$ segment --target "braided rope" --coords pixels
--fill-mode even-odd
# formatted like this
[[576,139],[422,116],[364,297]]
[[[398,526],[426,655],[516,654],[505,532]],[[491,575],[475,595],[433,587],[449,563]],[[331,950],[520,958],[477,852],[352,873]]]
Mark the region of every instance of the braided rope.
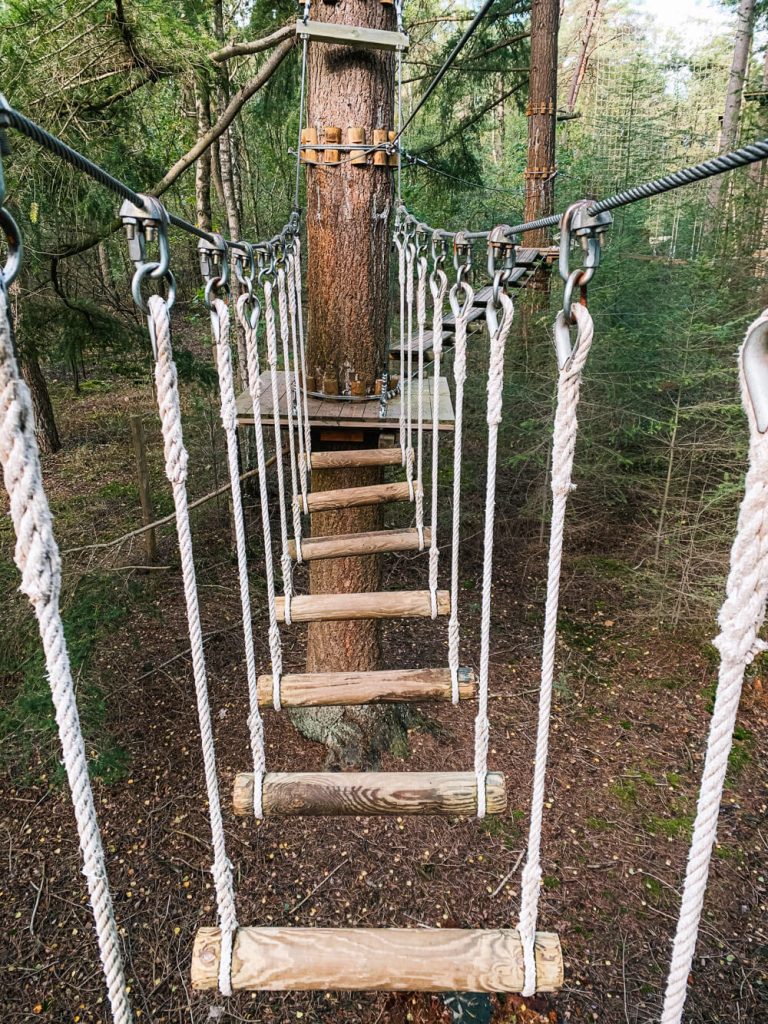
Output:
[[704,899],[713,844],[716,839],[718,817],[746,666],[766,644],[757,638],[765,617],[768,590],[768,433],[760,434],[750,399],[744,371],[744,355],[747,344],[758,343],[763,353],[768,349],[768,312],[767,308],[748,330],[739,358],[742,399],[750,429],[749,463],[726,587],[726,598],[719,614],[720,634],[714,642],[720,653],[719,675],[683,892],[661,1019],[662,1024],[679,1024],[682,1017]]
[[216,350],[221,403],[221,417],[226,439],[236,543],[249,700],[248,724],[254,771],[254,813],[257,818],[263,818],[262,797],[262,784],[266,766],[263,724],[259,708],[247,558],[247,548],[240,482],[237,437],[237,413],[230,343],[230,328],[229,307],[220,299],[214,299],[211,308],[212,337]]
[[439,395],[443,326],[443,306],[448,287],[448,279],[443,269],[436,269],[430,280],[430,289],[433,300],[433,345],[434,361],[433,370],[431,480],[431,537],[429,555],[429,584],[432,619],[438,618],[437,598],[439,555],[437,540],[438,511],[439,437]]
[[396,233],[394,240],[398,253],[398,284],[399,304],[400,374],[399,378],[400,388],[399,437],[402,459],[402,464],[406,466],[406,409],[404,399],[405,360],[405,292],[406,280],[405,257],[405,247],[403,242]]
[[468,319],[474,304],[474,289],[466,282],[464,288],[465,301],[462,307],[458,301],[456,288],[451,293],[451,303],[456,319],[454,365],[455,395],[454,426],[452,535],[451,582],[451,607],[448,628],[448,658],[451,675],[452,703],[459,704],[459,682],[458,678],[459,662],[460,626],[458,614],[459,592],[459,563],[460,541],[462,453],[462,443],[464,389],[467,373],[467,341]]
[[155,380],[164,444],[166,474],[172,486],[192,658],[214,857],[212,869],[222,938],[219,985],[222,994],[231,995],[231,970],[233,938],[237,927],[232,868],[227,856],[216,769],[216,762],[194,562],[186,485],[188,457],[183,440],[176,368],[173,360],[169,311],[165,301],[157,294],[148,299],[148,314],[157,348]]
[[423,256],[418,259],[417,276],[417,318],[419,349],[418,358],[417,424],[416,489],[416,525],[419,541],[419,550],[423,550],[425,545],[424,532],[424,498],[423,475],[423,432],[424,376],[424,341],[426,321],[426,300],[427,258]]
[[248,296],[244,294],[239,297],[236,307],[238,316],[244,332],[248,366],[249,388],[254,418],[261,514],[265,556],[265,573],[267,588],[269,623],[269,639],[273,684],[273,706],[280,711],[280,684],[282,673],[282,653],[279,627],[277,621],[272,542],[270,521],[265,449],[261,411],[261,381],[258,355],[256,327],[250,323],[246,311]]
[[300,360],[298,333],[298,319],[296,285],[296,278],[294,266],[295,261],[293,253],[287,256],[287,268],[288,303],[290,314],[292,347],[294,374],[294,389],[297,413],[298,461],[301,492],[301,500],[303,512],[308,515],[307,484],[308,462],[305,448],[306,428],[304,421],[304,411],[302,398],[304,375],[304,367]]
[[10,502],[10,513],[16,536],[15,561],[21,575],[21,589],[32,605],[38,622],[66,772],[74,810],[86,881],[95,923],[99,952],[115,1024],[131,1024],[132,1019],[117,927],[113,911],[103,849],[88,772],[88,761],[79,718],[70,663],[60,611],[61,564],[48,502],[43,485],[31,397],[26,384],[20,376],[13,349],[11,321],[4,288],[0,284],[0,461]]
[[478,709],[475,721],[475,772],[477,780],[478,818],[484,818],[486,811],[486,784],[489,737],[488,703],[492,588],[498,430],[502,415],[504,356],[506,340],[510,332],[514,315],[513,301],[501,290],[498,297],[502,313],[500,322],[495,323],[496,315],[492,299],[488,304],[487,314],[490,338],[490,353],[487,392],[488,396],[487,407],[488,439],[481,619],[481,643],[478,691]]
[[[311,468],[311,431],[308,407],[308,397],[306,384],[307,374],[302,293],[301,260],[301,243],[298,234],[294,240],[294,246],[295,258],[293,262],[294,272],[294,296],[296,304],[301,370],[303,409],[304,446],[306,467],[307,473]],[[304,511],[308,514],[308,507],[306,501]]]
[[276,452],[276,460],[280,513],[281,551],[281,565],[285,603],[285,623],[291,625],[291,599],[293,591],[292,578],[292,565],[288,547],[288,533],[285,506],[285,488],[280,419],[279,394],[277,371],[277,343],[275,317],[272,298],[273,288],[271,281],[265,279],[263,284],[265,329],[267,344],[267,355],[270,373]]
[[[585,306],[576,303],[571,309],[576,318],[578,331],[572,355],[559,372],[556,410],[553,429],[551,483],[553,498],[550,537],[536,748],[526,865],[523,871],[521,907],[518,927],[523,947],[525,970],[524,996],[532,996],[536,990],[535,940],[542,873],[540,859],[541,841],[553,682],[557,635],[557,623],[565,518],[568,496],[572,488],[572,471],[578,427],[577,412],[580,394],[581,375],[593,340],[594,327],[591,315]],[[563,311],[558,314],[558,327],[567,329]]]
[[287,289],[287,276],[282,266],[277,272],[279,321],[284,366],[286,407],[288,424],[290,478],[291,482],[291,509],[297,561],[302,562],[301,541],[301,509],[299,493],[295,433],[294,429],[293,410],[294,399],[292,394],[289,323]]
[[[407,243],[405,260],[406,272],[406,299],[407,365],[406,394],[405,399],[407,412],[406,417],[406,474],[409,487],[409,501],[415,501],[415,491],[413,478],[414,464],[414,455],[412,439],[412,404],[413,326],[414,281],[414,266],[415,248],[412,243]],[[403,398],[401,385],[401,403]]]

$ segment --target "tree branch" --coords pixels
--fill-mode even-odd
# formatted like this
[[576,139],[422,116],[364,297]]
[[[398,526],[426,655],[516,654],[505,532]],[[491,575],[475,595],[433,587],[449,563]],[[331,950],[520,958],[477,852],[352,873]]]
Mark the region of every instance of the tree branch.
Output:
[[[295,44],[295,34],[282,42],[260,69],[258,74],[237,91],[215,123],[195,144],[191,149],[174,164],[160,181],[148,191],[153,195],[160,196],[218,139],[229,126],[245,103],[266,84]],[[114,220],[107,229],[89,237],[55,254],[54,259],[66,258],[84,252],[121,227],[120,220]]]
[[284,40],[295,36],[295,24],[291,23],[280,28],[270,35],[261,38],[256,40],[232,43],[210,54],[209,59],[216,63],[223,63],[235,57],[251,55],[273,47]]

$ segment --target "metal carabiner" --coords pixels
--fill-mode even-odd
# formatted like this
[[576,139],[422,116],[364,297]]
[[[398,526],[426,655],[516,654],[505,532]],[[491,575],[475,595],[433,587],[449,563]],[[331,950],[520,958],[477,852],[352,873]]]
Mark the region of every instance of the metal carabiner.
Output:
[[265,280],[270,279],[270,283],[273,283],[275,271],[275,259],[274,248],[271,243],[267,243],[264,247],[257,247],[257,263],[258,271],[257,278],[259,286],[263,286]]
[[[594,200],[584,199],[572,204],[565,212],[561,220],[561,232],[559,254],[559,273],[565,284],[563,311],[569,323],[573,325],[574,321],[570,311],[573,292],[577,284],[582,290],[582,301],[586,304],[586,287],[593,278],[600,263],[604,236],[613,221],[611,214],[607,212],[594,215],[588,212]],[[584,253],[582,265],[578,270],[572,271],[570,267],[570,250],[574,238],[578,238]]]
[[460,231],[454,236],[453,245],[453,262],[456,273],[456,283],[466,289],[472,276],[472,247],[471,242],[464,231]]
[[[153,268],[155,264],[145,263],[138,266],[132,278],[131,289],[133,299],[138,308],[144,313],[148,313],[147,307],[141,292],[142,284],[147,277],[156,280],[156,275]],[[167,285],[168,293],[165,302],[169,312],[172,308],[176,299],[176,282],[173,274],[168,268],[162,279]],[[157,354],[153,338],[153,350],[156,357]]]
[[[498,225],[491,230],[488,236],[487,249],[487,267],[489,276],[492,281],[492,303],[497,308],[500,304],[500,295],[502,286],[506,284],[515,266],[516,260],[516,247],[508,225]],[[502,266],[496,265],[499,260]]]
[[6,291],[18,274],[23,260],[23,241],[21,233],[16,222],[8,210],[0,205],[0,230],[5,237],[8,250],[5,264],[0,267],[0,288]]
[[256,271],[253,247],[249,242],[239,241],[237,249],[233,248],[233,263],[236,279],[250,299],[253,295],[253,287]]
[[201,238],[198,245],[199,262],[201,273],[205,281],[204,302],[207,309],[211,309],[214,293],[221,291],[224,297],[224,301],[228,301],[230,272],[229,263],[229,246],[221,234],[213,233],[212,239]]
[[427,256],[427,232],[421,224],[416,224],[414,232],[415,253],[417,261],[426,260]]
[[[155,279],[164,278],[169,268],[170,260],[170,252],[168,236],[169,216],[163,204],[157,197],[148,194],[138,193],[144,204],[142,208],[129,200],[125,200],[120,208],[119,215],[125,228],[129,249],[129,256],[137,270],[144,265],[150,266],[149,276]],[[156,240],[158,244],[158,261],[147,261],[146,243]]]
[[742,367],[751,405],[759,433],[765,433],[768,428],[768,322],[764,321],[751,328],[743,344],[742,351]]

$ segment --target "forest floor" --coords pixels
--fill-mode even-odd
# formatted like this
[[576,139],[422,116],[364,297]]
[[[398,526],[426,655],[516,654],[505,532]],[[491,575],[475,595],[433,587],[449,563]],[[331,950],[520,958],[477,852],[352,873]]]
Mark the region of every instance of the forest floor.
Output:
[[[632,528],[595,515],[591,529],[567,540],[543,850],[544,878],[539,927],[559,932],[566,961],[566,986],[556,998],[455,1000],[424,996],[341,993],[219,996],[189,990],[190,952],[197,927],[215,924],[208,823],[178,560],[172,532],[161,533],[159,567],[145,572],[143,545],[65,554],[65,610],[83,717],[94,760],[96,796],[137,1019],[162,1024],[214,1021],[339,1022],[346,1024],[432,1024],[456,1020],[527,1024],[552,1021],[644,1022],[657,1016],[674,928],[717,666],[709,621],[697,632],[665,630],[648,610],[655,599],[638,581]],[[545,554],[537,526],[521,524],[507,494],[498,526],[491,675],[491,767],[507,773],[510,812],[482,822],[431,818],[238,820],[228,808],[232,777],[250,764],[238,589],[223,507],[211,503],[194,518],[203,619],[229,852],[235,868],[240,921],[247,924],[499,927],[517,923],[535,730]],[[92,1022],[108,1020],[68,794],[62,780],[35,634],[23,601],[16,598],[8,523],[1,527],[0,687],[0,998],[4,1021]],[[691,1023],[768,1020],[768,938],[766,931],[768,694],[755,667],[743,698],[686,1018]],[[62,549],[115,537],[139,523],[128,413],[152,411],[147,386],[116,384],[87,390],[76,400],[62,385],[56,393],[65,448],[44,465]],[[384,770],[472,768],[473,706],[423,705],[424,723],[411,731],[408,757],[387,756]],[[445,663],[445,630],[414,619],[383,625],[384,645],[392,668]],[[265,713],[269,768],[278,771],[322,769],[326,750],[299,737],[284,715]],[[479,594],[468,582],[477,578],[482,552],[478,501],[463,549],[465,592],[463,664],[476,665]],[[425,558],[385,556],[385,587],[424,587]],[[286,667],[301,669],[304,638],[302,628],[284,629]],[[189,444],[203,452],[211,418],[202,403],[194,412],[199,429]],[[163,495],[158,437],[150,432],[154,492]],[[253,552],[256,617],[264,614],[257,551]],[[210,490],[211,454],[204,476],[190,484],[192,497]],[[258,664],[269,663],[264,629],[256,629]],[[157,515],[170,511],[167,497],[157,501]]]

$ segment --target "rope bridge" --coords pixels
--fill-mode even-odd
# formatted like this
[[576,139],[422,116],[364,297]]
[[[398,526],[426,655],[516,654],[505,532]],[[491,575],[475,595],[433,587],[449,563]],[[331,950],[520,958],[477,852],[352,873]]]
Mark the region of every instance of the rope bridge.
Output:
[[[391,448],[313,451],[314,399],[307,370],[302,293],[302,251],[298,207],[277,236],[254,244],[203,231],[172,215],[156,198],[135,192],[0,101],[0,118],[121,195],[134,273],[131,294],[146,317],[155,363],[155,380],[167,475],[173,494],[209,811],[218,927],[199,929],[192,954],[192,987],[219,991],[307,989],[458,990],[532,993],[554,991],[563,983],[563,961],[558,935],[538,930],[544,802],[565,521],[575,455],[580,384],[595,334],[585,292],[600,263],[601,237],[610,227],[610,209],[768,156],[766,141],[607,200],[576,202],[557,220],[562,231],[558,253],[519,247],[517,234],[545,221],[475,232],[447,232],[419,222],[400,202],[394,225],[398,288],[398,342],[390,351],[399,382],[374,400],[398,439]],[[494,815],[506,810],[506,779],[489,767],[489,702],[498,432],[504,411],[504,367],[514,326],[514,295],[543,261],[557,256],[565,297],[553,329],[558,371],[551,468],[553,503],[529,834],[517,927],[488,930],[265,928],[238,925],[233,866],[228,858],[200,619],[187,487],[188,456],[184,441],[171,319],[176,290],[168,237],[171,225],[195,233],[215,353],[231,490],[243,628],[251,765],[236,777],[231,800],[235,814],[252,816],[389,814]],[[23,586],[38,619],[114,1022],[130,1024],[131,1012],[59,606],[61,568],[35,440],[31,400],[15,359],[7,290],[22,266],[21,233],[6,207],[0,173],[0,223],[9,254],[0,272],[0,456],[17,542],[15,555]],[[750,462],[720,624],[721,670],[661,1022],[675,1024],[681,1020],[744,671],[757,650],[768,590],[768,379],[768,310],[748,331],[740,356],[742,394],[750,431]],[[262,709],[430,700],[475,701],[473,765],[464,771],[417,773],[276,773],[268,770]],[[297,622],[390,618],[430,618],[445,638],[445,664],[394,671],[289,674],[283,671],[282,631]],[[468,345],[487,346],[485,505],[478,672],[463,666],[459,590],[465,391]],[[254,426],[267,597],[270,673],[260,675],[255,661],[247,543],[236,448],[239,413],[233,373],[232,318],[243,332],[248,415]],[[401,551],[425,552],[424,590],[322,595],[296,593],[294,566],[315,559]],[[305,517],[313,512],[395,502],[411,507],[411,527],[323,538],[305,535]],[[385,484],[313,492],[313,471],[385,465],[401,478]],[[270,419],[276,452],[287,433],[287,460],[276,459],[279,531],[273,537],[267,475]],[[453,442],[441,442],[444,357],[453,347]],[[452,473],[451,527],[442,538],[438,486],[443,458]],[[473,281],[473,246],[485,246],[489,281],[477,289]],[[304,60],[309,40],[324,41],[307,17],[303,19]],[[439,589],[440,562],[450,551],[449,590]],[[402,40],[359,38],[355,44],[402,47]],[[574,242],[580,242],[584,262],[574,269],[569,263]],[[453,252],[454,282],[449,281],[449,244]]]

